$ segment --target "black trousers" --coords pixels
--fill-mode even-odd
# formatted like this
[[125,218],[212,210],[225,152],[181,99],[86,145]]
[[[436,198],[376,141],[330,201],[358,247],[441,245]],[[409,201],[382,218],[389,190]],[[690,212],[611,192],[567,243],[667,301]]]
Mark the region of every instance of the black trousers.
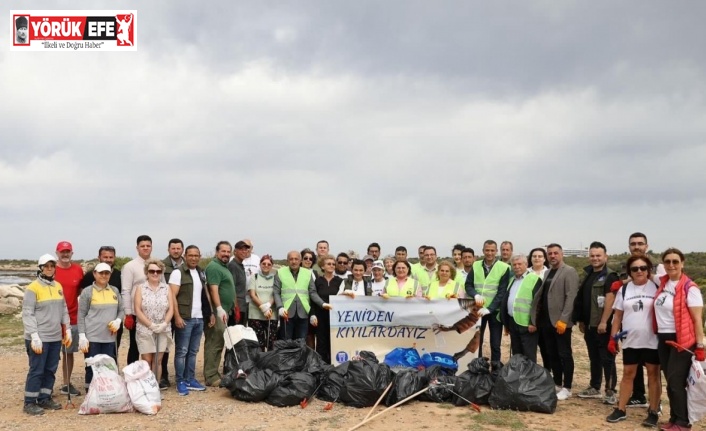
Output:
[[133,316],[135,322],[133,328],[129,330],[129,336],[130,340],[127,358],[127,363],[130,364],[139,360],[139,356],[140,356],[138,347],[136,341],[136,331],[137,317]]
[[[572,354],[571,339],[572,328],[566,328],[564,334],[558,334],[552,325],[548,324],[542,328],[541,337],[544,337],[545,348],[550,365],[554,382],[556,386],[564,387],[568,389],[572,388],[574,369],[574,362]],[[543,355],[543,360],[547,360]]]
[[[676,334],[663,334],[661,333],[657,335],[659,340],[658,349],[658,353],[661,367],[667,383],[667,391],[670,407],[670,415],[669,422],[685,427],[689,425],[687,402],[686,382],[691,364],[691,360],[692,354],[686,351],[678,352],[677,349],[666,344],[666,341],[676,341]],[[693,351],[694,346],[684,346]]]
[[584,337],[588,353],[590,365],[590,386],[597,390],[601,390],[602,377],[605,377],[605,389],[615,391],[617,383],[617,371],[615,361],[615,357],[607,351],[607,346],[610,339],[610,326],[608,326],[606,333],[599,334],[596,327],[586,327]]
[[538,330],[531,334],[526,327],[518,325],[514,320],[509,323],[509,330],[511,345],[511,355],[522,354],[534,362],[537,363],[537,349],[539,338],[539,332]]
[[480,332],[480,342],[478,354],[478,357],[483,357],[483,345],[486,326],[489,326],[491,355],[490,357],[491,361],[500,361],[501,357],[501,350],[500,346],[502,341],[503,327],[502,323],[497,320],[497,311],[496,313],[492,313],[482,317]]

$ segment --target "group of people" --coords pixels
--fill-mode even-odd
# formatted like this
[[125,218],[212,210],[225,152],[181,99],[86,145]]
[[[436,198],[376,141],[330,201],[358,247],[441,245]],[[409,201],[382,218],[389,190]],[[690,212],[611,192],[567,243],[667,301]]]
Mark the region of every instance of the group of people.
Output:
[[[512,242],[484,241],[481,259],[476,260],[474,250],[457,243],[452,249],[452,260],[438,260],[436,247],[425,245],[418,247],[419,263],[410,264],[405,246],[396,247],[394,255],[382,258],[380,245],[372,242],[361,260],[350,253],[330,254],[328,241],[318,241],[314,250],[289,251],[286,265],[275,270],[272,256],[252,254],[252,241],[218,242],[213,259],[202,270],[200,249],[176,239],[169,240],[167,257],[162,260],[152,258],[152,239],[144,234],[136,239],[137,256],[119,271],[114,268],[115,248],[101,246],[94,270],[83,275],[81,268],[71,261],[73,249],[69,242],[59,242],[55,255],[41,256],[37,280],[28,286],[23,309],[26,341],[30,364],[25,393],[25,412],[34,415],[59,405],[50,399],[59,359],[59,345],[64,343],[64,391],[80,394],[71,384],[72,354],[80,350],[88,357],[101,353],[116,357],[123,325],[130,333],[128,364],[140,358],[160,365],[160,389],[170,387],[167,363],[171,344],[173,348],[176,391],[181,395],[206,389],[195,377],[195,363],[203,333],[204,337],[204,383],[208,386],[219,386],[225,327],[241,323],[254,329],[262,350],[271,350],[276,339],[303,339],[330,364],[331,354],[329,303],[332,295],[425,298],[429,300],[471,298],[481,319],[479,355],[483,355],[483,339],[489,327],[490,361],[500,361],[502,333],[510,337],[511,354],[522,354],[536,362],[538,349],[544,366],[553,376],[559,401],[571,398],[574,369],[571,333],[575,325],[583,334],[590,362],[590,386],[576,395],[581,398],[602,398],[605,403],[617,406],[607,419],[611,423],[625,419],[627,406],[647,406],[649,414],[642,424],[656,427],[661,406],[660,370],[664,371],[671,414],[662,429],[678,430],[689,427],[685,383],[693,352],[698,360],[704,360],[702,307],[704,303],[699,289],[683,272],[684,254],[673,247],[661,254],[662,264],[656,266],[647,255],[647,237],[638,231],[629,238],[630,257],[622,269],[609,269],[605,244],[596,241],[589,246],[589,262],[583,277],[564,262],[562,246],[555,243],[532,249],[528,255],[514,254]],[[618,399],[615,357],[621,346],[624,367]],[[642,368],[647,368],[649,396],[647,403]],[[92,377],[87,369],[85,381],[87,389]],[[672,341],[686,349],[674,349]]]

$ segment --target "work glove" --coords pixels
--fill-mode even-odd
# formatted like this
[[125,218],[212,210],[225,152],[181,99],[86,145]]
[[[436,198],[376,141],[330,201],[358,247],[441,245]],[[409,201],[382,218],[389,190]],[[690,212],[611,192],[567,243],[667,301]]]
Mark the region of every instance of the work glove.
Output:
[[119,329],[120,328],[121,320],[122,319],[118,318],[114,320],[109,322],[108,325],[107,325],[111,333],[111,334],[115,334]]
[[607,349],[613,356],[617,355],[620,349],[618,343],[615,338],[611,337],[608,343]]
[[151,323],[149,327],[150,331],[151,331],[154,333],[158,333],[160,327],[158,323]]
[[264,314],[271,309],[271,303],[269,302],[263,302],[259,307],[262,313]]
[[479,307],[482,307],[484,304],[484,298],[480,295],[476,294],[474,297],[475,305]]
[[288,319],[288,311],[282,307],[278,310],[279,316],[285,319]]
[[42,354],[43,350],[43,344],[37,332],[31,334],[31,348],[35,354],[39,355]]
[[79,349],[82,353],[87,354],[89,350],[89,342],[87,338],[86,337],[85,333],[80,333],[79,336]]
[[310,324],[315,327],[319,326],[318,325],[318,321],[317,316],[313,315],[311,315],[309,321],[310,319]]
[[167,332],[168,323],[166,322],[162,322],[157,325],[158,327],[156,333],[162,333]]
[[241,317],[241,313],[239,305],[238,306],[237,302],[234,308],[234,314],[235,320],[236,322],[240,322]]
[[454,299],[458,298],[459,297],[455,294],[448,294],[445,296],[447,300]]
[[67,348],[71,346],[72,342],[72,336],[71,329],[70,325],[61,325],[64,329],[64,337],[62,341],[62,344]]
[[218,306],[216,310],[217,314],[217,318],[223,322],[225,324],[227,324],[228,316],[226,312],[223,308],[222,306]]
[[322,306],[323,309],[328,310],[332,310],[333,308],[330,304],[326,303],[325,302]]
[[702,362],[706,359],[706,353],[704,349],[704,345],[702,344],[697,344],[696,348],[694,350],[695,357],[697,361]]
[[479,316],[483,317],[491,313],[490,312],[487,308],[486,308],[484,307],[478,310],[478,312]]
[[566,329],[566,323],[560,320],[556,322],[556,330],[559,335],[563,335],[565,333]]
[[133,315],[127,315],[125,318],[125,323],[124,321],[125,328],[127,328],[129,330],[133,330],[135,327],[135,320]]

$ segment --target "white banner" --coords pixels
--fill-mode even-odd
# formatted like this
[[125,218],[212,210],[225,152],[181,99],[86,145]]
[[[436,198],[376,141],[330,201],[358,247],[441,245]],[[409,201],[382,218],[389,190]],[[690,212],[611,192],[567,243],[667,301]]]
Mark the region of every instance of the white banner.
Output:
[[[450,299],[428,300],[420,298],[400,298],[362,297],[358,296],[354,299],[344,296],[332,296],[330,302],[334,309],[330,311],[330,323],[332,363],[337,365],[357,355],[360,350],[372,351],[382,363],[387,353],[398,347],[409,348],[415,345],[421,356],[423,348],[428,352],[440,352],[452,355],[463,350],[472,339],[476,331],[472,328],[460,334],[454,330],[435,334],[432,327],[440,325],[450,327],[468,316],[469,312],[463,308],[464,300]],[[477,353],[467,354],[459,360],[459,370],[465,370],[469,361],[477,356]]]

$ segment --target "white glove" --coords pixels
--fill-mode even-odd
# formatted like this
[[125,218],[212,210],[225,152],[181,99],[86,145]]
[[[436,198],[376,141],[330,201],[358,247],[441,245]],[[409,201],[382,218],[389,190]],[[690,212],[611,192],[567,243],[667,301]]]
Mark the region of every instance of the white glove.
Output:
[[282,307],[278,310],[279,316],[284,318],[288,318],[288,311]]
[[478,314],[482,317],[487,315],[491,313],[490,312],[487,308],[484,307],[478,310]]
[[222,307],[223,306],[218,306],[216,310],[217,314],[217,318],[220,320],[225,324],[227,324],[228,316],[226,312]]
[[332,310],[333,308],[330,304],[326,303],[323,303],[322,308],[326,310]]
[[149,327],[150,331],[152,331],[154,333],[158,333],[159,328],[159,324],[155,323],[151,323],[151,325]]
[[263,314],[267,313],[267,311],[271,309],[271,303],[269,302],[263,302],[259,307],[259,308]]
[[65,333],[64,334],[63,344],[66,348],[70,347],[73,341],[72,338],[72,332],[71,327],[70,325],[66,325]]
[[158,333],[161,333],[166,332],[168,324],[167,322],[163,322],[157,325],[157,331],[154,332]]
[[122,322],[120,318],[116,318],[115,320],[111,321],[108,323],[108,327],[111,333],[115,333],[119,330],[121,322]]
[[31,348],[34,352],[34,353],[38,355],[42,354],[43,348],[43,344],[37,332],[31,334]]
[[480,295],[476,294],[474,297],[475,305],[481,307],[484,305],[484,298]]
[[315,327],[319,326],[318,325],[318,320],[316,316],[315,315],[311,315],[313,316],[310,316],[310,324]]
[[79,336],[79,346],[78,346],[80,351],[85,354],[88,353],[89,349],[89,342],[87,338],[86,337],[85,333],[80,333]]

